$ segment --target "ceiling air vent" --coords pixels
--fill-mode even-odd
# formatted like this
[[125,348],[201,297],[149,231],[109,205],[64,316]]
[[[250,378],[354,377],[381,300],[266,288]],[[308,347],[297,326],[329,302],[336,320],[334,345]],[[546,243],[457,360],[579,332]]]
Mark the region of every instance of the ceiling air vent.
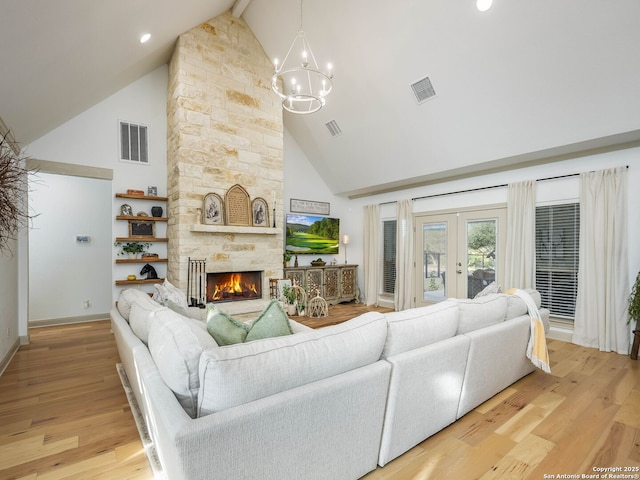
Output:
[[343,133],[339,126],[335,120],[331,120],[331,121],[325,124],[331,135],[335,137]]
[[436,95],[435,91],[429,77],[426,77],[410,85],[418,103],[420,104],[433,97]]

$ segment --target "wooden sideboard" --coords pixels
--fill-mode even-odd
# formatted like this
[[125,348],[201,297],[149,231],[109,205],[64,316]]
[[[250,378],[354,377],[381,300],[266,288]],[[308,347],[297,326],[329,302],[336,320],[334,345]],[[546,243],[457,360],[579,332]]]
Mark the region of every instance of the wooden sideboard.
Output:
[[338,265],[288,267],[284,269],[284,278],[292,280],[293,284],[304,287],[310,299],[314,297],[319,293],[326,300],[328,304],[335,304],[354,300],[359,301],[359,291],[357,283],[357,271],[358,265]]

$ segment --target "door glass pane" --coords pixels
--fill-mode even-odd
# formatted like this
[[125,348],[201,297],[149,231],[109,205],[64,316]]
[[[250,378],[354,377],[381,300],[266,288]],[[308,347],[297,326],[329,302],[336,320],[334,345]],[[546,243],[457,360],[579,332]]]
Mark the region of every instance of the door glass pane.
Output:
[[489,220],[476,220],[467,222],[467,250],[466,254],[467,260],[467,298],[473,298],[489,284],[496,280],[496,256],[497,246],[496,242],[497,226],[497,219],[491,219]]
[[423,224],[423,300],[431,302],[436,302],[444,300],[447,296],[446,281],[447,251],[448,227],[446,222],[442,223],[429,223]]

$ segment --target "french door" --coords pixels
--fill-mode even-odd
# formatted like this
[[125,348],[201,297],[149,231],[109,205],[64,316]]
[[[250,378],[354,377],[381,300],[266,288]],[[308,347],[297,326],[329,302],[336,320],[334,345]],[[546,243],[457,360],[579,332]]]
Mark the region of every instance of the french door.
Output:
[[416,251],[415,306],[423,306],[444,300],[449,297],[464,298],[472,298],[485,287],[494,280],[499,284],[504,274],[504,253],[506,238],[506,208],[493,208],[489,209],[419,215],[415,216],[415,245]]

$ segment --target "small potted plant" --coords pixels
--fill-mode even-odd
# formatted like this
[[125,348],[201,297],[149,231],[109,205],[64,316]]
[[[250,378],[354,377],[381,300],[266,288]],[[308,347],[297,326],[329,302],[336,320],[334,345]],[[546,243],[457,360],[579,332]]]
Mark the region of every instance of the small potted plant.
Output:
[[635,323],[635,329],[633,330],[634,336],[634,340],[631,352],[631,359],[637,359],[640,346],[640,331],[638,328],[638,322],[640,319],[640,272],[639,272],[632,288],[628,303],[629,323],[633,320]]
[[289,265],[289,261],[290,261],[292,256],[290,252],[286,251],[284,251],[283,256],[283,264],[284,268],[287,268]]
[[152,244],[145,242],[136,242],[138,241],[130,242],[122,242],[116,241],[113,245],[120,248],[120,252],[118,252],[118,255],[128,254],[129,258],[133,259],[137,258],[138,254],[143,253]]
[[286,302],[286,310],[289,315],[295,315],[297,309],[296,304],[296,296],[294,290],[288,285],[284,285],[282,291],[283,296]]

